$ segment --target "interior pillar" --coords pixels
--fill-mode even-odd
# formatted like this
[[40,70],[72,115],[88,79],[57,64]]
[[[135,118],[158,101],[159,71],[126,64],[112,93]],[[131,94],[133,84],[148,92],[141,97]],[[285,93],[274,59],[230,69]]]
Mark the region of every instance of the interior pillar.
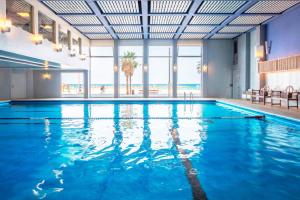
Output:
[[149,96],[149,66],[148,62],[149,52],[149,42],[148,40],[144,40],[144,42],[143,49],[144,47],[143,56],[143,96],[144,98],[148,98]]
[[114,40],[114,65],[113,69],[114,73],[114,98],[119,98],[119,70],[120,72],[118,59],[119,57],[118,48],[119,44],[118,40]]
[[173,98],[177,98],[177,73],[178,69],[177,62],[178,51],[177,44],[177,40],[174,40],[172,46],[173,44],[173,57],[172,55],[173,60],[172,75],[173,80],[172,83],[172,94]]
[[202,61],[202,65],[207,67],[207,72],[203,72],[201,73],[202,79],[201,81],[202,87],[201,86],[202,92],[202,97],[207,97],[208,93],[208,84],[207,86],[208,78],[209,69],[208,64],[208,46],[207,42],[208,42],[207,40],[203,40],[202,51],[202,57],[203,55]]
[[31,18],[32,22],[32,32],[35,36],[35,34],[39,34],[39,29],[38,14],[38,9],[34,6],[32,6],[31,9],[32,16],[31,14],[31,16],[32,20]]
[[68,50],[71,51],[72,49],[72,36],[71,31],[68,30],[67,32],[68,44]]
[[88,70],[85,70],[83,73],[84,79],[83,77],[84,83],[84,98],[88,98],[89,96],[89,89],[88,84],[89,86],[88,75]]
[[6,0],[0,0],[0,18],[1,18],[5,19],[6,17]]
[[[256,39],[257,37],[256,44],[258,46],[265,46],[265,44],[264,44],[266,40],[266,29],[265,25],[261,25],[263,26],[257,26],[255,32],[256,30]],[[260,74],[259,77],[259,87],[261,88],[265,87],[266,83],[266,75],[264,74]],[[266,54],[264,54],[264,57],[260,60],[264,61],[267,60]],[[258,69],[258,63],[257,61],[256,66]]]

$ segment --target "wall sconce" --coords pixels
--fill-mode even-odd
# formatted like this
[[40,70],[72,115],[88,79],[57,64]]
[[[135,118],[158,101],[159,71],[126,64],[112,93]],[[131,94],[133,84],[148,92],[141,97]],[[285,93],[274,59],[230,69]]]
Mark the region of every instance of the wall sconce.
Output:
[[70,52],[70,54],[68,54],[72,57],[75,57],[76,55],[76,49],[71,49]]
[[1,33],[3,33],[10,32],[11,30],[12,22],[10,20],[3,18],[4,19],[0,19],[0,29]]
[[51,78],[51,74],[49,73],[43,73],[42,76],[43,79],[46,80],[50,80]]
[[48,70],[47,69],[49,68],[49,64],[48,61],[44,61],[44,69]]
[[206,65],[201,65],[203,66],[199,66],[198,65],[197,70],[199,74],[203,73],[207,73],[208,71],[208,66]]
[[80,60],[84,61],[84,59],[85,61],[87,57],[86,54],[80,54],[79,56]]
[[32,41],[37,45],[42,44],[43,40],[43,35],[39,34],[36,34],[32,35]]
[[177,65],[174,65],[173,67],[173,71],[176,72],[177,72]]
[[118,72],[118,66],[116,64],[113,69],[115,71],[113,72]]
[[56,52],[62,52],[63,47],[62,44],[54,44],[54,48]]
[[202,68],[202,72],[207,73],[208,71],[208,66],[207,65],[203,65]]
[[259,60],[263,59],[264,57],[264,46],[262,45],[258,45],[260,46],[256,46],[256,48],[255,57]]
[[148,65],[144,65],[143,68],[145,73],[146,72],[148,71]]

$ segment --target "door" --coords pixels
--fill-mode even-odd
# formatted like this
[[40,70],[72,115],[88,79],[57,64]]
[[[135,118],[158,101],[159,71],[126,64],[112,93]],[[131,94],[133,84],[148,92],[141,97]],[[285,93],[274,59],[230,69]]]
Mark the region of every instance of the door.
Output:
[[11,98],[14,99],[19,99],[26,98],[26,73],[22,72],[15,72],[11,73]]

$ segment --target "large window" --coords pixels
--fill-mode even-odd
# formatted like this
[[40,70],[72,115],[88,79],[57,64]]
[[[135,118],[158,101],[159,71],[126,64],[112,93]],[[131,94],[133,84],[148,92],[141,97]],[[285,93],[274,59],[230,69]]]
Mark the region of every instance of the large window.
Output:
[[84,86],[83,73],[81,72],[64,72],[66,73],[61,73],[61,85],[62,97],[83,97],[84,95]]
[[142,96],[143,92],[143,78],[142,74],[143,52],[143,46],[120,46],[119,49],[119,53],[120,81],[120,95],[123,96]]
[[6,12],[7,18],[11,20],[12,24],[17,27],[19,27],[26,31],[31,33],[32,32],[32,28],[31,15],[32,17],[31,5],[22,0],[6,0],[7,7]]
[[201,96],[202,84],[201,86],[202,80],[202,74],[199,70],[202,64],[202,48],[200,45],[196,46],[180,46],[179,44],[178,49],[178,69],[177,92],[178,96],[183,96],[185,92],[187,96],[191,94],[192,92],[193,96]]
[[94,97],[112,97],[114,93],[114,82],[113,67],[114,63],[113,52],[113,47],[111,46],[104,46],[102,47],[91,47],[91,67],[90,71],[91,75],[90,74],[91,80],[91,96]]
[[45,15],[40,12],[38,14],[38,18],[39,32],[42,36],[43,34],[43,38],[51,42],[55,41],[54,40],[53,34],[54,28],[54,21]]
[[155,97],[156,96],[160,97],[161,96],[171,96],[172,82],[172,50],[172,46],[149,46],[149,96]]

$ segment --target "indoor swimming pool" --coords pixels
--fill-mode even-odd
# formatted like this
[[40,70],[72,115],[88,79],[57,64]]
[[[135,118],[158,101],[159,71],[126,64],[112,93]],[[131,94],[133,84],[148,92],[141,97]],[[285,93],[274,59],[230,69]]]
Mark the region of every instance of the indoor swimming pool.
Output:
[[300,198],[300,123],[260,113],[213,101],[192,102],[168,101],[148,101],[124,102],[116,101],[94,102],[15,102],[0,105],[0,199],[44,199],[135,200],[166,199],[180,200],[205,199],[215,200],[266,199],[278,200],[284,199],[295,200]]

